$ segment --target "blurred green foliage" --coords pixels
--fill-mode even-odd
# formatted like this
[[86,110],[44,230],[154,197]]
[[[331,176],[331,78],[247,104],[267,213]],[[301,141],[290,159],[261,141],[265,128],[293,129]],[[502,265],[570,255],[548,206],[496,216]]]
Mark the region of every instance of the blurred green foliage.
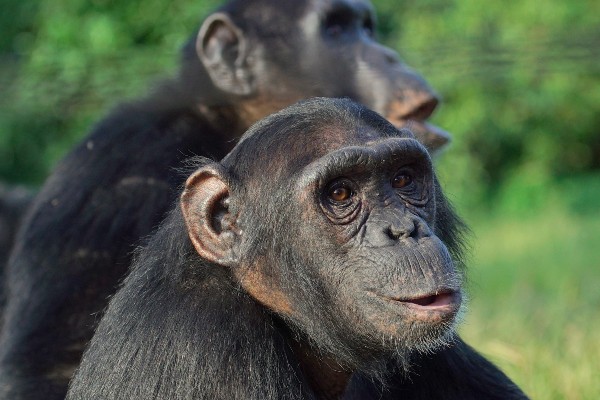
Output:
[[[546,206],[536,214],[523,217],[505,213],[501,215],[476,221],[471,225],[476,234],[473,239],[474,255],[470,263],[471,296],[470,307],[460,330],[464,338],[497,364],[534,399],[555,400],[595,400],[600,392],[600,381],[598,377],[598,361],[600,357],[600,320],[598,312],[600,308],[600,252],[597,247],[600,236],[600,211],[582,214],[575,208],[563,208],[559,202]],[[595,190],[588,191],[596,203],[600,197],[600,188],[596,179]],[[586,179],[580,182],[570,182],[569,190],[592,182]]]

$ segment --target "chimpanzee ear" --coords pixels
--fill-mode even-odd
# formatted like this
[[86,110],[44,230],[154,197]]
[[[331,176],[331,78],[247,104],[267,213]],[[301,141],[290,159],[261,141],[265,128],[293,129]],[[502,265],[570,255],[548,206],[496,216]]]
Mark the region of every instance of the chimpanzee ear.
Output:
[[181,206],[190,239],[199,255],[210,262],[227,266],[237,265],[236,247],[239,239],[239,233],[236,227],[236,221],[229,208],[229,200],[230,190],[227,178],[227,173],[220,165],[215,163],[199,169],[187,179],[185,189],[181,197]]
[[247,95],[253,92],[252,75],[246,62],[247,52],[247,41],[243,31],[239,29],[227,14],[218,12],[206,18],[200,29],[196,43],[196,49],[198,56],[205,67],[214,85],[220,90],[237,95]]

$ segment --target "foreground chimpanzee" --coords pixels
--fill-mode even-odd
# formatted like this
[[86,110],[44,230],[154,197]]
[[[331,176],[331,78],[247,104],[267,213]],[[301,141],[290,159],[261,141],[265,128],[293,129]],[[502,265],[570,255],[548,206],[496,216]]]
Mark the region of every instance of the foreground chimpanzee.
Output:
[[10,290],[0,348],[0,398],[19,399],[44,399],[63,398],[69,381],[107,303],[130,264],[132,250],[157,227],[176,198],[183,179],[179,172],[187,156],[198,155],[221,158],[234,146],[238,137],[256,120],[300,99],[317,95],[331,97],[348,96],[380,112],[397,125],[409,124],[432,149],[446,140],[444,135],[424,122],[438,103],[435,96],[422,79],[399,61],[395,53],[373,39],[374,19],[372,7],[366,0],[239,0],[230,2],[205,20],[197,36],[185,48],[180,77],[165,84],[148,98],[119,107],[100,123],[58,166],[31,207],[13,251],[7,279]]
[[454,326],[461,304],[461,224],[448,205],[436,180],[427,151],[406,131],[399,131],[377,114],[348,100],[314,99],[288,108],[256,124],[241,139],[240,143],[220,163],[205,160],[188,180],[179,205],[136,258],[131,273],[112,300],[71,385],[68,399],[286,399],[307,398],[498,399],[526,398],[520,390],[495,367],[454,336]]

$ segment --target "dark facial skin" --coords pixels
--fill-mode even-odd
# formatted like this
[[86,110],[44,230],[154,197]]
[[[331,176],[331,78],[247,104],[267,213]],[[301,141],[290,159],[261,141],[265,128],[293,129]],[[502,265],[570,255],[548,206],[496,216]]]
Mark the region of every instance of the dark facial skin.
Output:
[[[381,354],[374,350],[404,352],[432,347],[446,340],[461,303],[460,279],[447,249],[433,232],[436,210],[431,161],[426,151],[416,140],[409,138],[377,138],[376,133],[365,128],[355,132],[342,129],[330,131],[341,145],[329,144],[321,157],[311,158],[310,154],[300,155],[285,165],[278,164],[281,180],[274,180],[271,196],[284,204],[292,222],[283,225],[285,231],[273,233],[275,237],[295,237],[295,244],[283,259],[269,254],[269,261],[284,275],[290,275],[303,282],[297,268],[289,267],[287,260],[291,259],[308,269],[305,278],[320,282],[325,297],[332,301],[335,312],[323,318],[319,309],[322,305],[313,303],[312,287],[295,286],[277,296],[277,301],[264,300],[266,306],[280,311],[312,339],[323,335],[322,327],[332,323],[344,327],[343,335],[369,344],[369,354],[364,354],[364,362]],[[282,287],[281,282],[267,282],[271,277],[253,275],[257,266],[249,265],[253,280],[262,282],[260,286]],[[323,337],[318,344],[329,350],[330,343],[349,342],[337,337]],[[244,232],[246,224],[257,222],[244,220],[244,212],[240,211],[239,229]],[[347,353],[360,354],[360,348],[347,348]],[[289,299],[287,307],[281,308],[281,298]],[[250,198],[264,198],[266,193],[257,193]],[[338,362],[349,365],[353,362],[342,358]],[[256,292],[250,285],[246,289],[251,293]],[[283,188],[289,193],[282,193],[276,188]],[[240,282],[245,285],[243,272]]]
[[431,114],[438,104],[438,98],[422,77],[402,62],[395,51],[376,42],[375,31],[377,22],[373,6],[369,1],[315,1],[316,14],[321,15],[321,21],[316,21],[314,15],[302,22],[307,32],[316,32],[323,39],[310,41],[319,44],[318,48],[311,48],[307,51],[320,58],[320,62],[330,66],[331,79],[341,76],[352,77],[348,83],[349,96],[366,105],[371,109],[384,116],[398,128],[409,126],[412,131],[430,150],[434,150],[446,143],[449,137],[445,131],[424,122]]
[[[303,170],[310,183],[296,189],[300,193],[313,192],[297,203],[298,220],[304,221],[300,238],[306,240],[306,247],[312,243],[311,238],[320,237],[319,246],[312,254],[327,255],[320,257],[317,274],[332,285],[328,288],[332,298],[339,300],[340,309],[348,322],[359,320],[366,335],[374,333],[408,342],[427,336],[430,329],[438,324],[452,321],[460,304],[460,283],[448,251],[431,230],[435,220],[435,198],[430,160],[424,149],[413,139],[360,140],[356,146],[333,149],[328,155],[314,161]],[[409,334],[416,336],[406,340]]]
[[[449,341],[461,302],[461,278],[446,247],[434,233],[436,217],[436,192],[430,157],[424,147],[407,132],[389,138],[368,125],[346,126],[332,124],[322,131],[278,135],[277,141],[253,154],[251,169],[245,169],[244,201],[230,190],[221,173],[210,168],[198,171],[188,181],[182,203],[192,241],[200,255],[209,260],[232,267],[235,278],[244,290],[265,306],[279,315],[300,338],[303,359],[314,360],[330,359],[338,370],[346,371],[345,380],[356,369],[368,370],[372,364],[391,355],[405,360],[414,352],[431,350]],[[323,363],[316,367],[311,362],[304,362],[305,368],[318,368],[316,386],[324,384],[333,377],[323,378]],[[224,165],[237,164],[242,150],[223,160]],[[190,204],[203,204],[206,214],[201,218]],[[265,233],[256,234],[254,229],[262,223]],[[271,238],[267,249],[261,242],[265,237]],[[198,219],[212,222],[199,228]],[[239,148],[243,149],[247,139],[243,138]],[[191,193],[205,193],[196,198]],[[306,353],[307,344],[314,349]]]

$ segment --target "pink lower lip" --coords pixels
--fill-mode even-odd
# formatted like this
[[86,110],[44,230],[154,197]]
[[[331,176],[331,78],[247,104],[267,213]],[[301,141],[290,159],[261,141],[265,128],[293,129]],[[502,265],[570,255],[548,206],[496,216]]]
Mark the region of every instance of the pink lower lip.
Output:
[[408,298],[398,299],[392,299],[392,300],[400,302],[412,308],[423,310],[432,310],[443,309],[448,308],[454,306],[457,301],[457,294],[452,292],[442,293],[407,299]]
[[447,306],[452,304],[454,300],[454,294],[450,293],[444,293],[442,294],[432,295],[413,299],[399,300],[405,303],[416,307],[429,308],[438,308]]

